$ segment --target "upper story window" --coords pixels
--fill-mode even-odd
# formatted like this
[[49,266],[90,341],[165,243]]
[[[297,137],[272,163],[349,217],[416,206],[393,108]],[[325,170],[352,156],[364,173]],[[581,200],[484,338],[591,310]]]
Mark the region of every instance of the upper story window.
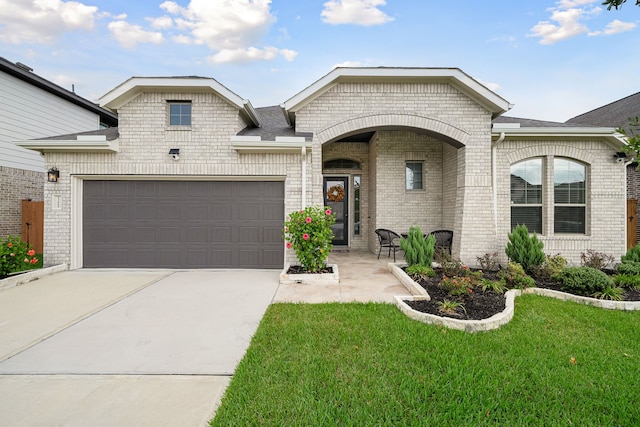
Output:
[[543,168],[542,159],[538,158],[515,163],[511,167],[511,229],[514,229],[518,224],[525,224],[530,232],[542,233],[542,176]]
[[169,106],[169,126],[191,126],[192,106],[190,101],[167,101]]
[[408,161],[406,164],[406,190],[423,190],[423,162]]
[[335,159],[324,162],[323,169],[360,169],[361,167],[359,162],[353,160],[347,159]]

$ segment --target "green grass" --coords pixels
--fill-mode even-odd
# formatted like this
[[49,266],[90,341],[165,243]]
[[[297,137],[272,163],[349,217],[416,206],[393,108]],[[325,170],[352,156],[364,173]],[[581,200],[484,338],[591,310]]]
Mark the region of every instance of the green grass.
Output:
[[462,426],[498,425],[503,426],[614,426],[640,425],[640,312],[610,311],[532,295],[516,298],[515,316],[509,324],[491,332],[472,334],[442,328],[410,320],[390,304],[277,304],[270,306],[244,358],[239,365],[214,419],[212,426],[266,425],[271,426]]

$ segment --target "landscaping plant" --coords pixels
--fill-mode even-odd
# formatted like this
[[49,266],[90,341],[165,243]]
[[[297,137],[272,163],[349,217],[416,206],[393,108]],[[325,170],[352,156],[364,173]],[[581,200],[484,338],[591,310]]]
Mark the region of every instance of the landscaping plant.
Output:
[[593,297],[601,299],[604,299],[616,301],[621,301],[623,297],[624,293],[624,289],[618,286],[608,285],[602,291],[598,291],[593,294]]
[[629,249],[626,253],[626,254],[621,257],[621,259],[623,263],[630,262],[640,262],[640,243],[635,246]]
[[0,254],[0,279],[9,275],[9,274],[31,269],[39,261],[35,256],[35,251],[26,243],[19,238],[10,235],[3,241],[1,241]]
[[624,273],[613,276],[613,283],[622,288],[631,289],[640,289],[640,274],[635,274]]
[[581,252],[581,265],[585,267],[590,267],[598,269],[603,269],[607,268],[615,263],[615,258],[611,255],[604,253],[599,252],[589,249],[585,252]]
[[521,265],[526,273],[531,273],[534,267],[542,264],[545,260],[545,255],[543,251],[543,242],[539,241],[535,233],[530,237],[527,226],[522,224],[515,227],[512,233],[507,234],[509,241],[506,247],[505,252],[511,261],[515,262]]
[[562,290],[573,294],[591,297],[595,294],[603,291],[608,287],[612,287],[612,280],[607,274],[600,270],[590,267],[567,267],[553,279],[559,282]]
[[621,274],[640,275],[640,262],[625,261],[617,265],[617,270],[619,274]]
[[494,252],[492,253],[486,253],[482,256],[477,256],[477,260],[482,270],[494,272],[494,271],[498,271],[499,267],[498,252]]
[[425,266],[431,266],[435,250],[435,238],[433,235],[429,235],[425,238],[419,226],[411,226],[407,237],[400,239],[400,247],[405,252],[405,256],[408,266],[418,265]]
[[509,262],[506,268],[505,268],[498,273],[507,288],[512,289],[522,289],[535,286],[535,282],[533,278],[532,278],[526,274],[523,267],[519,264],[515,262]]
[[291,248],[295,251],[297,258],[303,268],[309,272],[315,273],[325,268],[332,246],[333,233],[331,227],[335,222],[335,217],[330,208],[326,207],[312,206],[314,207],[308,207],[303,210],[292,212],[285,224],[284,232],[285,232],[286,247]]
[[547,280],[558,274],[565,268],[567,264],[567,260],[559,254],[554,255],[547,255],[544,262],[540,265],[532,268],[532,275],[539,279]]
[[434,277],[436,274],[432,267],[420,265],[415,265],[411,265],[406,268],[405,272],[415,280],[423,279],[429,277]]

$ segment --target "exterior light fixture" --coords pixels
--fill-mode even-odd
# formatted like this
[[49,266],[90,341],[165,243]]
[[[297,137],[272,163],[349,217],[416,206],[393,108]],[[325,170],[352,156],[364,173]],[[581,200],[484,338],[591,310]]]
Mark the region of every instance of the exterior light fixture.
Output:
[[625,152],[616,152],[613,156],[616,160],[616,161],[621,163],[626,161],[627,155]]
[[50,182],[57,183],[59,178],[59,171],[55,166],[48,170],[47,175],[47,181]]
[[173,159],[174,160],[178,160],[179,158],[180,149],[178,148],[172,148],[169,150],[169,154]]

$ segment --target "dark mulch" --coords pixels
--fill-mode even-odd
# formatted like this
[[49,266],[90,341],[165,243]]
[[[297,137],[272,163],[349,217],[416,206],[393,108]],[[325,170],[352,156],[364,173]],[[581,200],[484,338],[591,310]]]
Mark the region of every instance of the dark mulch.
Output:
[[333,268],[330,266],[328,266],[315,272],[310,272],[306,270],[301,266],[297,265],[293,265],[295,266],[290,266],[288,270],[287,269],[287,274],[314,274],[329,273],[333,273]]
[[[474,286],[471,293],[457,296],[449,295],[447,290],[439,286],[442,276],[441,270],[436,269],[436,276],[431,278],[423,279],[418,282],[427,292],[432,299],[428,301],[404,301],[415,310],[443,317],[449,317],[464,320],[479,320],[486,319],[505,310],[505,295],[491,291],[483,291],[481,287]],[[463,303],[465,309],[457,308],[454,314],[440,311],[438,303],[446,300]],[[536,280],[537,287],[562,291],[556,282],[549,280]],[[628,301],[640,301],[640,290],[627,290],[622,299]],[[499,280],[496,273],[485,272],[484,277],[491,280]]]

